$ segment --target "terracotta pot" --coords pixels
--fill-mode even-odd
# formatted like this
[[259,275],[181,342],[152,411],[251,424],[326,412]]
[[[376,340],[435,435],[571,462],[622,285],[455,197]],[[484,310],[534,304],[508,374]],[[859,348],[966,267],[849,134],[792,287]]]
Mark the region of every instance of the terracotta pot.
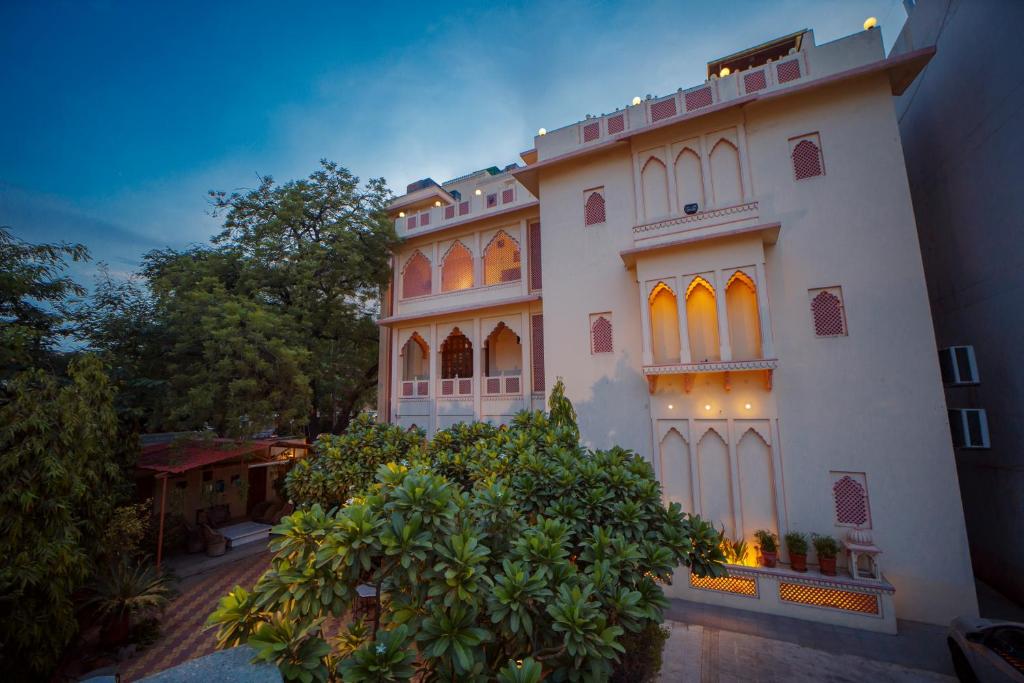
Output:
[[777,551],[770,552],[761,550],[761,562],[762,566],[772,568],[776,566],[778,556]]
[[800,572],[807,572],[807,558],[806,554],[790,553],[791,567],[792,570]]
[[819,564],[821,573],[830,576],[836,576],[836,557],[819,557]]

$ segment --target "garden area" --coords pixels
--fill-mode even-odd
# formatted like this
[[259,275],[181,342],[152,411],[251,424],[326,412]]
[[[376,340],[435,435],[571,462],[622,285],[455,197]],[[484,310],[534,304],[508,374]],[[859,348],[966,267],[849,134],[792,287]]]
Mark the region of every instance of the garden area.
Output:
[[424,434],[358,417],[344,434],[320,437],[315,456],[297,464],[288,475],[287,492],[300,508],[276,528],[270,569],[251,587],[235,587],[210,617],[221,648],[247,643],[258,651],[257,659],[277,664],[286,681],[494,680],[516,682],[595,680],[648,681],[656,677],[667,632],[660,626],[667,603],[662,588],[678,566],[688,566],[700,576],[724,576],[720,534],[711,525],[664,502],[650,463],[620,447],[600,452],[581,447],[574,411],[559,382],[551,392],[549,414],[522,412],[508,425],[460,424],[425,440]]

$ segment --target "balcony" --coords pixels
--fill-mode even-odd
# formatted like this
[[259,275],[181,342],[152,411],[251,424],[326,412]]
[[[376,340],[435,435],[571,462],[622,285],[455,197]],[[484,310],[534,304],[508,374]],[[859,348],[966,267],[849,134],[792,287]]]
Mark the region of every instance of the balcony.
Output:
[[537,200],[519,185],[515,184],[511,186],[497,186],[480,188],[481,195],[474,194],[445,205],[438,199],[435,206],[415,211],[402,211],[395,220],[395,230],[400,237],[407,238],[457,226],[484,217],[495,217],[509,214],[524,208],[538,205]]

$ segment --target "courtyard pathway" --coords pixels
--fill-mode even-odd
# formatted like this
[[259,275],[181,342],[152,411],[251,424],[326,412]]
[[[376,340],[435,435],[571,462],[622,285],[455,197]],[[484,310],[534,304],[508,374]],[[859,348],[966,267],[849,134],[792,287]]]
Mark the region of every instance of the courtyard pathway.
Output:
[[237,584],[249,589],[268,566],[272,554],[268,551],[246,557],[208,572],[184,579],[179,586],[180,594],[164,613],[160,639],[135,657],[122,663],[120,669],[121,681],[134,681],[189,660],[212,653],[216,645],[215,630],[203,631],[205,621],[220,599]]

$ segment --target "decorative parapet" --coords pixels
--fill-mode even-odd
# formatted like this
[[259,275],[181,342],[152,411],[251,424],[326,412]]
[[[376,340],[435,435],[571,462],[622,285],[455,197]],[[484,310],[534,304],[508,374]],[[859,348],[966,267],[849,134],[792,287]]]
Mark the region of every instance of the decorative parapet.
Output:
[[683,231],[723,224],[729,224],[748,219],[757,219],[759,215],[759,205],[757,201],[753,201],[737,205],[699,212],[689,215],[682,215],[663,220],[633,226],[634,240],[642,240]]
[[772,370],[778,367],[778,359],[755,359],[751,360],[729,361],[683,364],[644,366],[643,370],[644,376],[651,376],[681,374],[690,374],[718,372],[767,370]]

